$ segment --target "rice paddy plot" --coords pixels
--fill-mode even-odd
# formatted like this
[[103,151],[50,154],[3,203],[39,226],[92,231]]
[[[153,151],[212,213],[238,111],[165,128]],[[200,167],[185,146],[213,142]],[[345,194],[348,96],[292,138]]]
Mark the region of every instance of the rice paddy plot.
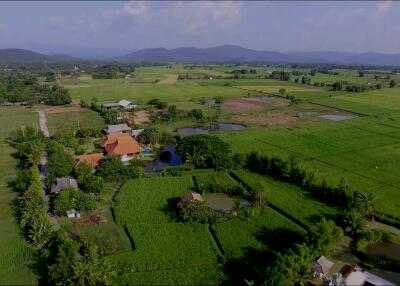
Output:
[[117,196],[114,209],[117,223],[122,225],[136,223],[160,223],[173,221],[175,218],[175,206],[180,196],[188,192],[192,191],[193,187],[192,176],[182,176],[180,177],[157,177],[129,180],[122,186]]
[[304,231],[291,221],[270,208],[263,210],[259,216],[247,220],[239,219],[233,219],[226,222],[217,224],[212,227],[218,240],[222,247],[225,256],[228,260],[239,259],[249,260],[271,250],[276,251],[280,249],[288,247],[293,243],[301,240]]
[[208,230],[208,226],[204,224],[195,224],[168,223],[164,224],[129,224],[126,226],[130,235],[134,242],[135,250],[111,256],[108,258],[116,264],[123,263],[128,266],[131,270],[130,272],[137,272],[170,269],[177,269],[181,268],[215,264],[218,262],[219,253],[217,247]]
[[312,197],[310,193],[292,184],[275,180],[267,176],[243,170],[233,172],[237,176],[248,185],[253,188],[259,188],[261,186],[265,194],[267,202],[292,217],[300,221],[304,225],[309,227],[324,217],[328,219],[333,218],[338,214],[338,209],[334,207],[325,204]]

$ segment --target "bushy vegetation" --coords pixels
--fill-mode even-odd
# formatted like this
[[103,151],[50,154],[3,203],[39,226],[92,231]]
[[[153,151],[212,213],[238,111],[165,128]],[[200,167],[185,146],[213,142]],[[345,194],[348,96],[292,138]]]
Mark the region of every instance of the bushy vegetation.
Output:
[[31,180],[28,189],[22,193],[18,201],[18,216],[21,228],[22,228],[28,240],[35,246],[40,247],[48,243],[51,238],[54,231],[54,227],[47,216],[47,212],[45,208],[45,202],[42,194],[43,192],[39,171],[37,167],[34,165],[31,169]]
[[[101,177],[106,181],[121,181],[125,179],[134,178],[140,178],[144,176],[144,170],[142,166],[136,165],[134,161],[131,161],[129,165],[124,165],[121,160],[119,156],[108,156],[102,160],[96,174]],[[98,183],[99,179],[95,178],[96,181],[93,181],[93,183]]]
[[97,203],[95,198],[93,195],[87,194],[75,189],[71,188],[65,188],[58,194],[56,196],[53,202],[53,210],[55,214],[61,216],[65,216],[67,211],[74,209],[77,210],[93,210],[97,207]]
[[234,162],[231,153],[230,146],[217,137],[213,136],[198,136],[189,136],[178,139],[176,152],[183,157],[184,160],[191,163],[197,168],[213,168],[217,170],[229,169],[234,166]]

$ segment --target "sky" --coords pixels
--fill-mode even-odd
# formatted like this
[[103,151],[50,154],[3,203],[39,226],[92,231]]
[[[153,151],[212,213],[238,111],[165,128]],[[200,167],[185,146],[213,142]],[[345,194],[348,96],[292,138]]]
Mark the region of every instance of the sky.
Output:
[[400,2],[392,1],[336,1],[290,1],[253,2],[227,1],[212,2],[204,1],[189,2],[145,1],[92,1],[80,2],[76,1],[10,2],[0,1],[0,48],[22,48],[50,54],[65,54],[88,57],[110,57],[126,54],[139,49],[162,47],[168,48],[185,47],[197,47],[202,48],[228,44],[239,45],[250,49],[280,51],[336,51],[400,53]]

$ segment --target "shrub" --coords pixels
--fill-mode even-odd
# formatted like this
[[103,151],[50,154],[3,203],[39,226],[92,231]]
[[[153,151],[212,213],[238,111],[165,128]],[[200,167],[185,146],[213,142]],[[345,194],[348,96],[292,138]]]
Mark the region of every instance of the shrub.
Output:
[[209,207],[203,202],[200,202],[195,201],[191,202],[182,202],[178,204],[179,210],[179,216],[182,221],[192,223],[213,223],[215,220],[215,215],[212,209]]

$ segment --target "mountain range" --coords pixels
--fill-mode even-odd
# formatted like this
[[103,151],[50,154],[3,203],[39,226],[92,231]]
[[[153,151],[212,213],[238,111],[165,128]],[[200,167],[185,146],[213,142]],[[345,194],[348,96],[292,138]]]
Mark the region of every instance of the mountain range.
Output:
[[[315,63],[345,65],[357,65],[396,66],[400,65],[400,54],[373,53],[333,52],[326,51],[314,52],[289,52],[285,53],[281,52],[254,50],[232,45],[225,45],[208,48],[184,47],[173,49],[157,48],[143,49],[118,57],[110,59],[103,59],[103,61],[114,61],[127,64],[140,63],[191,63],[195,64],[216,63]],[[71,62],[87,61],[87,60],[65,55],[47,55],[28,50],[18,49],[0,49],[0,63],[48,63]]]

